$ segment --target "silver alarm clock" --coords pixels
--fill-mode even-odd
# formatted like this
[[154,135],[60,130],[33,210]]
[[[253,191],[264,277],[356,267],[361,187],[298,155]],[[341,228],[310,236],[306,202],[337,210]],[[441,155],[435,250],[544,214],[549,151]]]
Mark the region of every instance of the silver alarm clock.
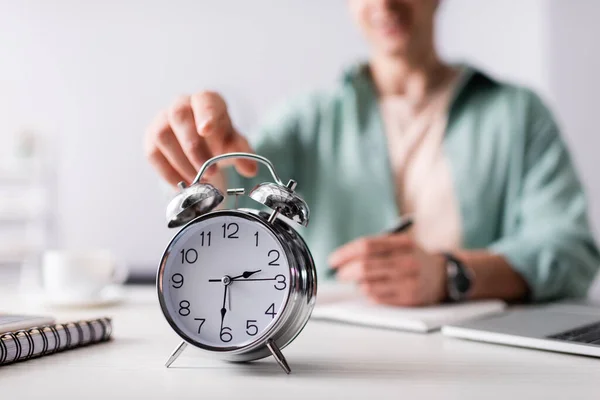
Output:
[[[189,344],[229,361],[252,361],[272,355],[286,372],[290,374],[290,368],[281,352],[300,332],[308,321],[316,299],[317,284],[315,264],[306,243],[287,221],[307,226],[309,219],[309,207],[295,192],[296,182],[292,180],[283,185],[270,161],[261,156],[244,153],[229,153],[207,160],[189,188],[180,182],[180,191],[167,208],[168,227],[182,227],[169,243],[162,257],[157,274],[157,288],[160,305],[164,315],[170,325],[183,340],[167,361],[168,368]],[[275,182],[259,184],[249,193],[249,197],[271,209],[270,213],[249,209],[237,209],[237,197],[244,194],[244,189],[228,189],[227,194],[236,196],[236,208],[217,210],[217,206],[224,200],[224,195],[212,185],[201,181],[203,174],[213,163],[230,158],[252,159],[267,166]]]

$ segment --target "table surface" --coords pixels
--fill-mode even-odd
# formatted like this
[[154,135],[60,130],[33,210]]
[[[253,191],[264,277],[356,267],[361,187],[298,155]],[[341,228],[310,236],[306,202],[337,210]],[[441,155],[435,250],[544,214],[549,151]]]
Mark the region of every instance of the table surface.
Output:
[[0,398],[102,399],[109,398],[180,399],[265,399],[277,398],[412,399],[538,399],[599,398],[600,382],[600,360],[584,357],[478,343],[443,337],[438,333],[427,335],[375,329],[310,320],[302,334],[283,351],[293,371],[287,376],[271,357],[257,362],[242,364],[234,364],[206,358],[201,351],[189,346],[171,368],[165,368],[164,363],[179,341],[162,316],[154,290],[150,287],[128,288],[125,302],[115,307],[83,310],[60,310],[31,308],[0,278],[0,311],[50,313],[62,320],[111,316],[114,324],[114,341],[65,352],[0,368]]

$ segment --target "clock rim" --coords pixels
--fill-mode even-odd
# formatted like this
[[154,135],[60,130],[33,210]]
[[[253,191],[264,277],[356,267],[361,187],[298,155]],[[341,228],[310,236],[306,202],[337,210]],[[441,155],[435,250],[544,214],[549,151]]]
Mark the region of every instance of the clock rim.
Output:
[[[182,227],[172,238],[162,254],[157,273],[156,283],[160,306],[163,314],[168,323],[178,336],[191,345],[213,354],[230,355],[237,355],[250,353],[266,345],[267,340],[275,336],[288,321],[295,307],[293,299],[298,298],[302,288],[299,287],[299,279],[301,272],[290,245],[282,240],[282,235],[265,219],[261,218],[255,210],[247,209],[239,209],[235,210],[221,210],[202,215],[193,219]],[[164,271],[166,267],[167,256],[171,251],[178,239],[180,239],[188,228],[203,221],[221,216],[233,216],[259,223],[273,235],[280,245],[288,262],[290,281],[290,287],[283,304],[279,309],[283,310],[275,322],[261,333],[259,337],[245,345],[239,346],[216,347],[203,344],[183,332],[173,318],[167,308],[163,285]]]

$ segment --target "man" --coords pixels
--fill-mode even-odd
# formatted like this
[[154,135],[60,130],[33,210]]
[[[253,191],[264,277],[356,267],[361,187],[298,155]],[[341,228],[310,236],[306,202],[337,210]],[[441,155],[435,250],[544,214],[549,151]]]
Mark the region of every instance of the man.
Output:
[[[180,98],[150,126],[146,139],[147,157],[169,184],[192,180],[203,162],[214,155],[233,151],[256,152],[272,160],[283,179],[294,178],[300,183],[298,189],[312,209],[311,226],[303,233],[315,257],[320,277],[331,267],[339,280],[355,281],[369,298],[379,303],[408,306],[426,305],[448,300],[500,298],[510,301],[539,300],[584,295],[600,263],[600,257],[587,222],[585,198],[567,151],[549,111],[533,93],[522,88],[500,83],[467,66],[449,66],[440,61],[434,48],[434,16],[439,0],[348,0],[351,13],[370,44],[373,53],[368,64],[351,68],[334,91],[314,94],[289,103],[262,127],[253,145],[235,129],[222,98],[216,93],[205,92]],[[210,178],[218,185],[240,186],[232,168],[213,168]],[[407,233],[381,234],[401,215],[412,214],[416,223]],[[258,165],[246,160],[235,161],[235,169],[247,178],[257,174]],[[269,176],[262,169],[255,181],[269,181]]]

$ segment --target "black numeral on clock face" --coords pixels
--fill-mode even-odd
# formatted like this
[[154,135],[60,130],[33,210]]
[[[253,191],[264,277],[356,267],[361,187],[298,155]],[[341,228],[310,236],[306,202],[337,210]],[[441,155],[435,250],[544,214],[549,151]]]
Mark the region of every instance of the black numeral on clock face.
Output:
[[247,320],[247,324],[246,333],[250,336],[255,336],[258,332],[258,326],[254,324],[258,321],[254,320]]
[[201,333],[201,329],[204,323],[205,323],[205,319],[203,318],[194,318],[194,320],[199,321],[199,325],[197,333],[199,334]]
[[187,263],[191,264],[195,263],[198,259],[198,254],[196,250],[194,249],[189,249],[187,250],[183,249],[180,251],[181,257],[181,263],[183,264]]
[[275,289],[280,290],[284,290],[286,287],[286,277],[283,275],[280,274],[275,277],[276,283],[274,286]]
[[255,238],[255,247],[258,247],[259,242],[258,241],[259,233],[258,231],[254,234]]
[[176,289],[180,289],[183,286],[184,282],[184,276],[178,272],[171,277],[172,284],[173,283],[172,287]]
[[277,262],[279,260],[280,256],[280,254],[278,250],[270,250],[268,253],[268,257],[271,259],[268,264],[270,266],[277,266],[281,265]]
[[188,316],[190,313],[190,302],[186,300],[182,300],[179,304],[180,309],[179,310],[179,314],[182,316]]
[[277,315],[277,313],[275,311],[275,305],[273,302],[265,312],[265,315],[270,315],[274,320],[275,315]]
[[207,233],[203,232],[200,234],[201,240],[201,246],[204,247],[206,243],[206,246],[210,246],[211,244],[211,233],[210,231]]
[[229,327],[224,327],[221,329],[220,336],[221,341],[226,343],[231,341],[233,338],[232,334],[231,333],[231,328]]
[[228,224],[224,224],[222,225],[223,233],[223,238],[235,239],[239,239],[239,235],[238,237],[237,234],[239,230],[239,225],[236,223],[230,223]]

